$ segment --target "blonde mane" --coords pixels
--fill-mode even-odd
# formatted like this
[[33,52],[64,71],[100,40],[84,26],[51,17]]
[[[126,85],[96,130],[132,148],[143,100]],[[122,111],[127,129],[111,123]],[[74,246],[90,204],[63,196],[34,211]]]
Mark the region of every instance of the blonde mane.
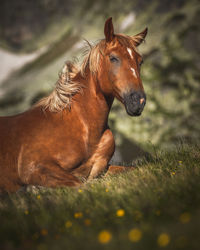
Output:
[[[57,112],[61,111],[66,108],[70,109],[73,96],[77,93],[82,91],[83,87],[81,83],[76,80],[78,74],[84,78],[87,68],[94,74],[98,72],[101,56],[103,56],[106,45],[105,39],[99,41],[100,42],[93,46],[88,42],[85,50],[85,56],[80,66],[74,63],[67,61],[64,65],[60,73],[59,74],[59,78],[56,83],[55,88],[50,95],[42,99],[35,105],[36,107],[41,106],[43,110],[47,109],[52,112]],[[126,35],[120,34],[115,35],[115,36],[120,44],[127,47],[132,48],[136,51],[136,47],[135,45],[141,37],[137,36],[131,37]]]

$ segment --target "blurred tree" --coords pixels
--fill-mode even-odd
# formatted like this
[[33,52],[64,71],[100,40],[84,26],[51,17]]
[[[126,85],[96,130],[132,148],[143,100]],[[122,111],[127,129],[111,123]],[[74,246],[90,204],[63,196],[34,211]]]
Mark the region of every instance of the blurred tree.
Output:
[[20,50],[29,42],[36,37],[41,35],[53,22],[57,22],[65,16],[68,16],[74,7],[76,0],[39,0],[30,1],[24,0],[1,0],[0,17],[0,36],[3,41],[11,48],[15,50]]

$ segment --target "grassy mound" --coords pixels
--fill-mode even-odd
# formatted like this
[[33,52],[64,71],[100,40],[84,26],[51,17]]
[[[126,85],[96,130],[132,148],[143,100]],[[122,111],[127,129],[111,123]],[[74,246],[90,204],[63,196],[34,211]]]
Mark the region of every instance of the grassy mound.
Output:
[[200,224],[200,146],[181,146],[175,148],[172,153],[155,152],[154,160],[139,162],[135,170],[119,175],[106,177],[89,182],[77,189],[70,188],[54,189],[40,189],[32,188],[27,192],[22,191],[11,195],[2,196],[0,202],[0,249],[36,249],[40,250],[69,249],[159,249],[199,249],[199,240],[198,236]]

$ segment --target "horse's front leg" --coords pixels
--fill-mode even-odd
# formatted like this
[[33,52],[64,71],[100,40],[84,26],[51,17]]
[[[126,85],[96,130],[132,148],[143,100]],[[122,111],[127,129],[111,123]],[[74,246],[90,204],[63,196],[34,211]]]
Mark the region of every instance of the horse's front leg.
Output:
[[93,155],[92,156],[89,160],[89,165],[90,163],[92,167],[90,173],[88,177],[88,179],[92,179],[98,176],[106,170],[107,170],[108,166],[108,164],[114,152],[115,148],[115,144],[113,135],[110,129],[107,129],[102,136]]
[[110,174],[114,174],[120,172],[126,171],[133,168],[121,166],[111,166],[110,167],[109,162],[114,152],[115,148],[115,144],[113,135],[110,129],[107,129],[103,134],[99,142],[96,147],[96,149],[92,156],[83,164],[77,168],[76,167],[72,173],[73,175],[80,178],[84,178],[90,180],[97,177],[103,173]]
[[91,164],[92,162],[92,166],[88,179],[92,179],[98,176],[102,173],[106,171],[106,175],[109,174],[114,174],[133,169],[133,167],[118,166],[114,165],[110,165],[108,164],[113,154],[115,149],[115,145],[114,138],[112,134],[111,130],[107,129],[104,133],[99,143],[95,152],[91,158],[90,161]]

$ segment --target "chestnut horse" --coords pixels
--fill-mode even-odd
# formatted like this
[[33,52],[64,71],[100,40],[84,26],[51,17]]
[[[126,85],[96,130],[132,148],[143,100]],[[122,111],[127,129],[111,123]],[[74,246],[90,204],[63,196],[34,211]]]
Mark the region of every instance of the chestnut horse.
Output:
[[130,36],[119,34],[114,34],[114,30],[111,17],[105,23],[104,31],[105,39],[101,40],[97,45],[91,46],[84,58],[82,64],[78,66],[70,62],[65,64],[60,74],[54,90],[49,96],[44,98],[26,112],[13,116],[0,118],[0,190],[11,192],[18,190],[21,186],[32,185],[36,185],[50,187],[73,186],[79,185],[85,180],[95,178],[104,172],[111,173],[127,169],[122,166],[110,166],[109,162],[114,152],[115,144],[112,133],[108,126],[108,116],[115,96],[124,105],[128,114],[132,116],[139,116],[143,110],[146,102],[146,98],[140,76],[140,67],[142,63],[142,57],[137,51],[137,46],[144,40],[147,33],[147,28],[142,32],[134,36]]

